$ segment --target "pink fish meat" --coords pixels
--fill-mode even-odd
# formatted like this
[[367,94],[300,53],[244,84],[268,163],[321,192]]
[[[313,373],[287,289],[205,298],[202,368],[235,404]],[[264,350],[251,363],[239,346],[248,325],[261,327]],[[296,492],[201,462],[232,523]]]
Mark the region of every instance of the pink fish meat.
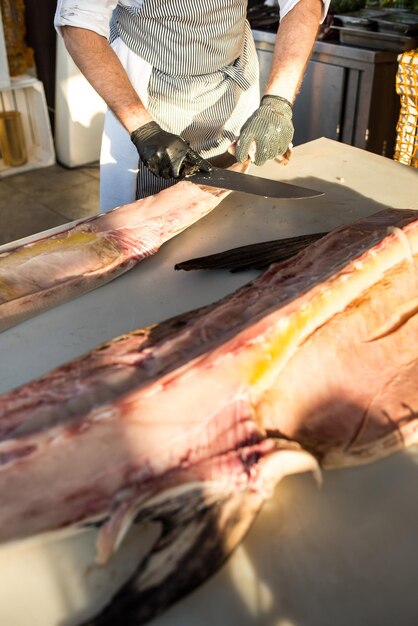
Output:
[[[154,196],[117,208],[110,212],[89,218],[67,227],[58,233],[40,237],[25,245],[9,246],[0,251],[0,332],[40,312],[69,300],[109,282],[138,264],[143,259],[156,253],[162,244],[181,232],[215,208],[230,192],[225,190],[182,181]],[[248,164],[236,163],[230,169],[246,171]]]
[[418,413],[418,211],[387,210],[329,233],[290,260],[270,266],[261,276],[219,302],[120,337],[26,385],[0,397],[0,541],[9,541],[78,524],[102,523],[97,548],[100,561],[108,560],[132,521],[157,520],[162,523],[162,534],[134,575],[89,624],[93,626],[135,626],[146,622],[213,574],[244,536],[263,503],[283,476],[307,470],[317,474],[319,467],[339,467],[375,460],[418,441]]

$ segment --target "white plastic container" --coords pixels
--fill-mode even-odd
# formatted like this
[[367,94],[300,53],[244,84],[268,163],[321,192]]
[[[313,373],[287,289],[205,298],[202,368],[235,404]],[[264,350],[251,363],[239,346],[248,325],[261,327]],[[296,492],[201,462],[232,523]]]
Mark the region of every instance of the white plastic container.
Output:
[[24,136],[28,158],[26,164],[14,167],[6,165],[0,158],[0,178],[10,175],[55,164],[55,153],[43,84],[37,79],[27,75],[10,78],[10,85],[0,89],[0,111],[20,111]]
[[55,142],[57,158],[59,162],[68,167],[74,167],[94,162],[99,160],[104,117],[106,106],[104,102],[80,72],[67,51],[61,37],[57,35],[56,83],[55,104]]

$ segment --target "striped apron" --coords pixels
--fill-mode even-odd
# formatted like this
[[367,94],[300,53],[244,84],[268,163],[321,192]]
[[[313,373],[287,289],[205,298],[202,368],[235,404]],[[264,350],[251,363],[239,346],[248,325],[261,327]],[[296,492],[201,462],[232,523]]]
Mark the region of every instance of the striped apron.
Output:
[[[139,0],[136,7],[117,5],[112,17],[110,41],[140,98],[154,119],[166,130],[182,136],[198,152],[207,159],[224,153],[238,136],[242,125],[259,104],[259,84],[258,61],[250,27],[246,19],[247,0]],[[103,182],[101,193],[101,210],[107,210],[117,205],[150,195],[175,183],[175,179],[165,180],[154,176],[138,159],[138,154],[127,133],[109,111],[106,116],[101,162],[101,178]]]

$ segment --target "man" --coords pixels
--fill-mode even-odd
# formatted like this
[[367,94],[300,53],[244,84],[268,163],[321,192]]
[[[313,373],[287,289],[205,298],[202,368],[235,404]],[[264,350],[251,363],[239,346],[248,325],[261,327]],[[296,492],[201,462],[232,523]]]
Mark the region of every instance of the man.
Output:
[[257,165],[284,154],[293,138],[292,107],[321,22],[325,16],[330,0],[279,0],[281,16],[270,75],[260,103],[257,53],[246,17],[247,0],[94,0],[84,3],[73,0],[58,0],[55,24],[77,66],[108,105],[101,152],[101,211],[157,192],[185,175],[192,166],[208,171],[211,166],[207,159],[220,155],[238,138],[236,157],[242,162],[252,153]]

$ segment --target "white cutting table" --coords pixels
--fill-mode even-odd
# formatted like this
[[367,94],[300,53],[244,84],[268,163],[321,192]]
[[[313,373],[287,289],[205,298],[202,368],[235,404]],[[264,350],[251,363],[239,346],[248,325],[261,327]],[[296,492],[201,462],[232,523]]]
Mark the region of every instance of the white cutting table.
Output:
[[[248,537],[223,569],[196,592],[152,622],[152,626],[212,626],[216,624],[247,626],[387,626],[410,626],[418,624],[418,450],[412,450],[362,468],[326,472],[322,489],[318,489],[309,474],[286,478],[278,487],[274,498],[264,508]],[[221,271],[175,272],[175,262],[245,244],[330,229],[387,207],[418,209],[418,171],[370,153],[324,138],[296,147],[291,162],[285,167],[272,163],[252,172],[325,191],[326,196],[305,200],[273,200],[237,193],[231,194],[214,212],[168,243],[157,254],[112,283],[0,334],[0,393],[13,388],[86,351],[101,342],[122,333],[217,300],[257,275],[254,271],[236,274]],[[63,538],[51,537],[0,547],[0,625],[5,626],[74,626],[93,609],[104,601],[131,569],[156,533],[156,528],[134,529],[118,554],[105,569],[94,566],[94,531]]]

